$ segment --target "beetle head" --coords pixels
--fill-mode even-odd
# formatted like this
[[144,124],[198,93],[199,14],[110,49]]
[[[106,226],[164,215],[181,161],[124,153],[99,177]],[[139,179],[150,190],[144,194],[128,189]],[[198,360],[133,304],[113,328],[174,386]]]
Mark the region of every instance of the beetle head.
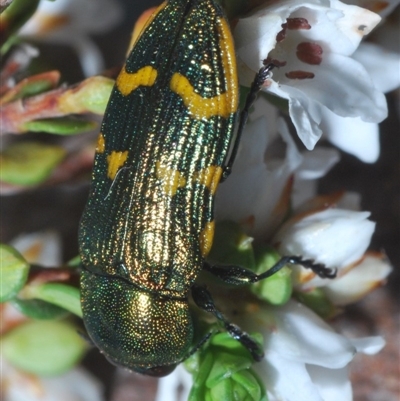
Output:
[[113,364],[144,374],[155,376],[165,376],[174,370],[175,366],[185,358],[191,346],[193,335],[193,326],[187,300],[162,297],[145,291],[118,277],[101,276],[85,270],[81,274],[81,300],[84,321],[88,334],[95,344]]

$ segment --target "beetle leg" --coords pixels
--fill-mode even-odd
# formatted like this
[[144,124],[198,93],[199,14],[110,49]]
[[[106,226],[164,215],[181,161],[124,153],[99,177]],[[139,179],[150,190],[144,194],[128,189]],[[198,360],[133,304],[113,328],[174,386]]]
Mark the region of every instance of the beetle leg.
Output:
[[189,352],[182,360],[182,362],[189,358],[191,356],[199,350],[209,339],[214,333],[215,332],[211,331],[204,336],[200,340]]
[[207,263],[204,263],[204,268],[228,284],[239,285],[254,283],[271,276],[287,265],[293,265],[297,264],[310,269],[315,273],[322,278],[335,278],[337,273],[336,269],[327,268],[325,265],[317,263],[310,259],[303,259],[298,256],[284,256],[274,265],[269,269],[263,273],[257,274],[248,269],[239,266],[227,265],[211,265]]
[[228,321],[225,317],[215,306],[214,302],[210,293],[204,287],[196,285],[192,285],[192,295],[193,299],[198,307],[208,312],[213,314],[216,318],[224,324],[225,328],[230,335],[235,339],[242,343],[251,354],[255,361],[260,361],[264,355],[263,351],[257,343],[253,340],[249,334],[244,331],[240,329],[240,327]]
[[270,76],[270,72],[275,66],[273,63],[263,65],[255,76],[254,80],[247,95],[245,104],[240,114],[238,128],[236,136],[229,159],[224,168],[222,176],[220,182],[222,182],[230,175],[234,161],[236,157],[243,131],[245,125],[247,121],[250,109],[256,99],[258,93],[264,83]]

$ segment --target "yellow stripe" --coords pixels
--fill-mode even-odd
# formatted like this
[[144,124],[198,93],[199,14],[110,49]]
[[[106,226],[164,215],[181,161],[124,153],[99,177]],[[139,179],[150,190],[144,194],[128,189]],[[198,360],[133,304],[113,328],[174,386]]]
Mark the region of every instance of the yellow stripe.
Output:
[[221,18],[217,20],[220,37],[220,48],[224,70],[227,88],[227,97],[228,107],[232,112],[236,112],[238,107],[238,87],[236,59],[234,45],[230,27],[228,23],[225,19]]
[[166,195],[171,196],[175,195],[178,188],[184,187],[186,184],[186,180],[181,174],[178,170],[175,170],[164,166],[158,161],[156,164],[156,175],[158,179],[163,181],[163,190]]
[[193,181],[196,181],[203,185],[204,185],[208,188],[212,195],[215,194],[221,177],[223,170],[220,166],[209,166],[197,172],[193,175]]
[[140,86],[152,86],[157,78],[157,70],[150,66],[145,66],[140,69],[135,73],[131,73],[127,72],[125,66],[120,73],[117,78],[116,83],[118,89],[124,96],[128,95]]
[[186,77],[179,73],[174,73],[170,82],[170,89],[181,97],[185,105],[188,109],[192,117],[198,119],[207,119],[216,115],[228,118],[230,114],[236,112],[238,105],[238,86],[237,79],[236,64],[233,41],[228,23],[223,19],[217,19],[220,41],[219,41],[223,67],[226,80],[227,89],[225,93],[209,98],[204,98],[195,92],[194,88]]
[[200,235],[199,242],[200,240],[200,250],[203,257],[206,257],[210,251],[212,246],[214,234],[215,227],[215,223],[216,222],[212,221],[211,222],[207,222],[205,226]]
[[108,170],[108,177],[113,180],[115,177],[118,171],[124,164],[126,160],[128,155],[128,151],[121,152],[113,151],[112,151],[110,155],[107,156]]
[[96,149],[96,153],[104,153],[105,149],[105,141],[104,137],[102,133],[100,133],[98,137]]

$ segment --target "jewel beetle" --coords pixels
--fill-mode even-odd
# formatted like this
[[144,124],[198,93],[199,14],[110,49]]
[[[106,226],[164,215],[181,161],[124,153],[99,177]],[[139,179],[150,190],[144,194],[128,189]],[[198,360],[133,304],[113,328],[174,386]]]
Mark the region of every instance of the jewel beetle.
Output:
[[330,270],[297,257],[286,257],[264,274],[258,275],[238,266],[211,266],[205,260],[212,244],[214,228],[213,211],[214,198],[219,182],[229,175],[250,105],[272,66],[264,65],[256,77],[238,124],[238,133],[233,137],[238,106],[238,85],[233,41],[228,23],[219,5],[213,0],[167,0],[159,7],[146,24],[117,79],[108,104],[97,143],[90,194],[80,223],[79,238],[82,265],[81,284],[81,301],[85,326],[91,340],[111,362],[137,372],[157,376],[167,375],[202,344],[193,344],[194,333],[193,320],[188,301],[189,293],[199,307],[215,315],[231,335],[243,343],[258,361],[263,353],[249,335],[230,322],[218,311],[208,291],[194,283],[201,270],[206,269],[231,285],[255,282],[269,276],[288,263],[300,263],[323,276],[333,275]]

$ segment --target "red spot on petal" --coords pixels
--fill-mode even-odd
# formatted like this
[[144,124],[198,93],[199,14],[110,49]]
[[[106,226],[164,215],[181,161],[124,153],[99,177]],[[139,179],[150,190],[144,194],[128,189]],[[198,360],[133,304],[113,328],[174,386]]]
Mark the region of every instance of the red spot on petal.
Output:
[[298,44],[296,54],[298,59],[303,62],[312,65],[317,65],[321,64],[322,60],[323,48],[317,43],[306,42]]
[[285,74],[286,77],[290,79],[310,79],[314,78],[315,74],[314,73],[305,71],[298,70],[296,71],[291,71]]
[[287,29],[294,30],[307,30],[311,29],[311,25],[309,24],[307,19],[303,18],[288,18],[287,21]]
[[282,30],[276,35],[276,39],[278,43],[284,40],[286,37],[287,23],[285,23],[280,26],[282,26]]

